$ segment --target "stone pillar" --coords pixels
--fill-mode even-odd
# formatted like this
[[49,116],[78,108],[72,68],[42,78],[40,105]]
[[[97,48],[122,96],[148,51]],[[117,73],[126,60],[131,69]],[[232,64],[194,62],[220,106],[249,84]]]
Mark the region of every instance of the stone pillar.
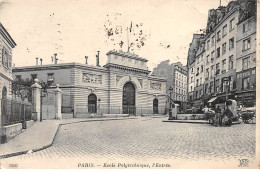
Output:
[[62,91],[59,87],[59,84],[56,84],[57,88],[54,90],[55,94],[55,118],[60,120],[61,118],[62,120],[61,109],[61,105]]
[[40,121],[40,112],[41,108],[40,110],[41,102],[41,88],[42,88],[38,83],[39,81],[36,77],[34,80],[35,83],[31,86],[32,88],[32,103],[33,107],[32,112],[33,118],[37,120],[35,121]]

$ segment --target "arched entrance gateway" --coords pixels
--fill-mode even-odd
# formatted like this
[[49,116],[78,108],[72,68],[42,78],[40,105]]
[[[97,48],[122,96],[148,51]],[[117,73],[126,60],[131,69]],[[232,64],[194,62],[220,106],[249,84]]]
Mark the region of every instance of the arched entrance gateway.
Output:
[[97,98],[95,94],[91,93],[88,97],[88,113],[97,113]]
[[123,113],[126,114],[135,114],[135,88],[133,84],[134,83],[128,82],[124,85],[123,90],[123,101],[122,99]]
[[156,97],[153,101],[153,114],[158,114],[158,100]]

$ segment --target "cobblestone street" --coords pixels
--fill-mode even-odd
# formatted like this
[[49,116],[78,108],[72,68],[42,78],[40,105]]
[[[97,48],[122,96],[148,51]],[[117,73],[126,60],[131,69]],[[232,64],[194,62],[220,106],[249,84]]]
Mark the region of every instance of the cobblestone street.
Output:
[[253,159],[255,154],[255,125],[249,124],[244,124],[234,125],[230,127],[215,127],[205,124],[171,123],[163,123],[164,118],[156,118],[144,117],[143,118],[115,121],[107,121],[85,122],[65,125],[61,126],[56,136],[54,144],[50,147],[44,150],[7,159],[16,159],[24,160],[34,158],[67,158],[65,159],[78,158],[92,160],[104,159],[108,160],[121,159],[132,159],[139,161],[155,158],[164,160],[175,159],[186,159],[191,160],[202,159],[207,160],[218,159],[227,160],[231,158],[239,159],[244,158]]

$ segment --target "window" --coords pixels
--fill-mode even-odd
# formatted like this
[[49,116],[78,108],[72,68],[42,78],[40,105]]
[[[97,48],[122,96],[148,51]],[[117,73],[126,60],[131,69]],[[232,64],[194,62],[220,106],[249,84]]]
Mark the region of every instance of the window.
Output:
[[197,79],[196,82],[196,87],[198,87],[199,83],[199,79]]
[[201,67],[201,74],[203,71],[203,64]]
[[55,74],[51,73],[46,74],[49,75],[47,77],[47,81],[53,81],[54,79],[54,75]]
[[10,56],[8,52],[4,47],[2,50],[2,63],[4,67],[9,68],[7,67],[11,68],[12,66],[12,59],[11,54]]
[[205,94],[209,93],[208,92],[208,84],[209,83],[205,84]]
[[247,78],[243,78],[242,84],[242,88],[243,90],[251,88],[250,87],[250,78],[249,77]]
[[217,63],[216,66],[216,75],[220,73],[220,63]]
[[229,50],[232,50],[234,47],[234,37],[230,39],[229,40]]
[[226,52],[226,43],[222,44],[222,54],[223,56]]
[[220,41],[221,40],[221,36],[220,29],[217,33],[217,41]]
[[191,85],[191,91],[193,91],[193,87]]
[[211,56],[211,61],[215,60],[214,59],[215,54],[214,53],[216,52],[212,51]]
[[215,36],[213,36],[212,39],[211,47],[213,47],[215,44]]
[[193,82],[193,77],[191,77],[191,82]]
[[198,85],[202,85],[202,78],[200,78],[200,84]]
[[211,77],[215,76],[214,75],[214,65],[212,65],[211,68]]
[[249,21],[243,24],[243,33],[245,33],[249,31],[250,29],[250,21]]
[[17,81],[21,80],[21,75],[15,75],[15,80],[19,80]]
[[199,75],[199,68],[198,66],[196,76]]
[[220,48],[221,47],[217,48],[217,58],[220,57]]
[[226,24],[223,28],[222,34],[223,33],[222,37],[226,36],[227,34],[227,26]]
[[216,92],[219,92],[219,79],[217,79],[216,82]]
[[207,50],[209,50],[209,49],[210,45],[209,47],[210,43],[210,40],[208,40],[207,43]]
[[37,74],[31,74],[31,79],[34,81],[35,78],[37,78]]
[[206,58],[206,62],[209,63],[209,54]]
[[176,73],[176,77],[178,80],[178,73]]
[[209,68],[207,68],[206,71],[206,78],[209,78]]
[[245,40],[243,40],[243,51],[247,50],[251,48],[251,39],[249,38]]
[[232,31],[234,29],[235,25],[235,19],[233,18],[230,22],[230,27],[229,31]]
[[242,65],[243,70],[245,70],[249,69],[250,65],[250,57],[246,57],[248,58],[243,59],[243,65],[242,63],[243,67]]
[[229,56],[229,70],[233,69],[233,62],[234,64],[233,59],[233,55],[231,56]]
[[226,59],[222,60],[222,72],[224,73],[226,70]]
[[210,83],[210,93],[213,93],[214,91],[213,81],[211,82]]

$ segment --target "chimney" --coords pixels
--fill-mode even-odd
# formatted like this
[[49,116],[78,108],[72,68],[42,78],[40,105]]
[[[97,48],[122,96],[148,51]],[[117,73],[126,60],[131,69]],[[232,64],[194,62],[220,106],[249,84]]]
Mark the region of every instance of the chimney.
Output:
[[88,56],[85,56],[85,64],[88,64]]
[[101,51],[97,51],[98,53],[96,56],[96,66],[100,66],[99,63],[99,52]]
[[38,66],[38,57],[36,57],[36,66]]
[[42,63],[43,59],[41,57],[40,59],[40,64],[42,67]]
[[56,58],[57,54],[58,53],[54,53],[54,64],[57,64],[57,56]]

